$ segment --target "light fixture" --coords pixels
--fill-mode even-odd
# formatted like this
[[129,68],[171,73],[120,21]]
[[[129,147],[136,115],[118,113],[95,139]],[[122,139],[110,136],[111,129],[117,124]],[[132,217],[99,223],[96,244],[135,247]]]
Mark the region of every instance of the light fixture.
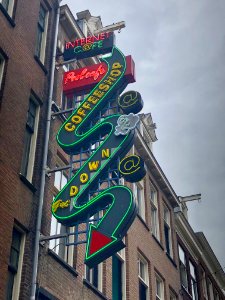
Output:
[[120,32],[122,28],[125,28],[125,22],[123,21],[115,23],[114,23],[111,25],[106,26],[100,29],[94,31],[94,35],[106,32],[112,32],[116,30],[120,30],[118,31]]

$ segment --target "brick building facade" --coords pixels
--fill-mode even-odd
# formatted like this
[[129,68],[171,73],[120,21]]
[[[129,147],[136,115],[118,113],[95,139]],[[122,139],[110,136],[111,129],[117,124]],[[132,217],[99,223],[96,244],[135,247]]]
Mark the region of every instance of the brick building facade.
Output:
[[[170,300],[179,299],[224,299],[225,276],[223,271],[215,272],[221,267],[202,233],[194,234],[181,208],[179,215],[173,210],[181,205],[180,201],[152,153],[152,144],[157,140],[151,114],[140,114],[141,123],[137,129],[135,143],[130,153],[138,153],[145,161],[147,173],[143,180],[133,184],[125,183],[132,189],[138,205],[138,214],[124,239],[127,247],[91,270],[84,265],[85,244],[87,223],[69,229],[59,224],[51,215],[51,203],[53,198],[69,179],[72,173],[71,168],[79,168],[79,159],[66,155],[56,143],[56,134],[63,121],[85,96],[73,94],[70,98],[62,94],[62,81],[64,71],[98,63],[97,57],[62,65],[63,42],[93,34],[94,30],[102,28],[101,18],[91,16],[89,11],[79,12],[76,19],[66,5],[61,7],[57,48],[56,65],[54,72],[54,90],[52,102],[52,113],[47,166],[42,166],[43,144],[45,132],[51,68],[52,47],[55,29],[57,1],[49,1],[37,2],[31,7],[23,1],[0,1],[0,28],[4,28],[0,33],[0,67],[1,141],[0,151],[1,159],[1,188],[3,195],[0,224],[1,235],[0,276],[0,299],[30,299],[33,262],[33,252],[40,187],[42,167],[46,168],[45,190],[42,214],[40,247],[39,251],[36,299],[74,300],[87,299],[117,299],[125,300],[166,299]],[[61,234],[60,238],[49,239],[48,237]],[[11,114],[17,115],[12,120]],[[92,217],[89,222],[94,222]]]
[[43,151],[43,139],[45,128],[46,113],[52,52],[52,44],[54,35],[57,1],[35,1],[31,5],[25,1],[8,0],[10,1],[0,1],[0,129],[1,133],[0,158],[0,182],[2,196],[0,218],[0,270],[0,280],[1,284],[0,293],[0,299],[18,299],[20,293],[20,299],[29,299],[30,295],[34,234],[38,202],[42,155]]

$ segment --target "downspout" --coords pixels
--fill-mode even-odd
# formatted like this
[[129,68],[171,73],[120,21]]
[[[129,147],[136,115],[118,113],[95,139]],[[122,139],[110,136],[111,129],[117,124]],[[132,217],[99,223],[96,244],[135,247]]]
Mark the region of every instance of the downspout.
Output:
[[60,4],[61,0],[59,0],[58,3],[56,18],[55,32],[53,44],[52,62],[51,65],[50,77],[49,94],[48,99],[47,118],[45,136],[44,143],[43,160],[40,187],[40,192],[38,205],[38,209],[36,226],[35,237],[34,254],[32,268],[31,294],[30,300],[35,300],[35,297],[37,285],[37,275],[38,263],[39,249],[39,245],[41,230],[42,213],[43,207],[44,193],[45,187],[46,173],[47,161],[49,141],[50,130],[51,114],[52,101],[54,81],[55,64],[56,54],[57,42],[58,32],[60,13]]

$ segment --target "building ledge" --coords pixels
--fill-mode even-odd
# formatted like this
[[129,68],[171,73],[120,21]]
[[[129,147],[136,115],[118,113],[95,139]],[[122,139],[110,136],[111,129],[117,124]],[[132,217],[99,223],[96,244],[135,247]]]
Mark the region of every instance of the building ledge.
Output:
[[37,296],[40,296],[38,295],[44,296],[44,299],[55,300],[59,300],[59,298],[57,298],[54,296],[43,287],[39,287],[37,291]]
[[89,280],[84,279],[83,280],[84,285],[88,287],[90,289],[98,296],[102,299],[107,300],[109,299],[93,285],[88,281]]
[[150,230],[150,229],[145,220],[138,214],[137,215],[137,216],[140,221],[149,232]]
[[153,239],[154,239],[161,249],[164,251],[164,248],[161,243],[155,236],[156,235],[152,234]]
[[34,58],[43,71],[44,71],[44,72],[46,76],[48,72],[46,68],[37,55],[34,55]]
[[52,257],[58,262],[66,269],[74,276],[76,277],[78,276],[78,272],[72,267],[67,263],[59,256],[53,251],[50,249],[48,249],[48,254]]
[[173,258],[166,252],[166,255],[175,268],[177,268],[177,266]]
[[25,176],[20,173],[19,174],[20,180],[33,192],[31,193],[35,193],[37,190],[37,189]]

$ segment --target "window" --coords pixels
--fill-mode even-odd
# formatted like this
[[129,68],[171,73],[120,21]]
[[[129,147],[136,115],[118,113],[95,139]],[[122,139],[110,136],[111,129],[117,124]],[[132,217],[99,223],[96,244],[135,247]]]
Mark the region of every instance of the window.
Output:
[[169,209],[165,206],[164,207],[164,233],[165,241],[166,251],[169,256],[173,257],[172,248],[171,228],[171,217]]
[[4,8],[7,12],[10,17],[12,17],[13,13],[14,4],[14,0],[0,0],[0,3]]
[[158,207],[158,195],[156,190],[152,184],[151,184],[150,188],[150,192],[151,210],[151,230],[153,235],[159,240],[160,240],[159,227]]
[[126,288],[125,285],[126,280],[125,277],[125,249],[121,249],[117,254],[112,257],[112,299],[123,300],[125,299]]
[[215,293],[215,300],[219,300],[220,298],[219,299],[219,294],[216,290]]
[[[49,248],[53,251],[69,264],[73,267],[73,258],[74,246],[65,246],[66,240],[65,236],[61,238],[55,239],[50,240]],[[74,229],[73,227],[69,228],[60,224],[55,218],[52,214],[51,227],[50,233],[51,237],[53,235],[64,234],[72,232]],[[54,179],[55,194],[56,194],[64,187],[68,180],[65,171],[58,171],[56,172],[55,173],[55,181]],[[73,234],[72,236],[69,236],[69,242],[72,243],[74,238]]]
[[44,5],[40,5],[39,16],[37,28],[37,34],[36,43],[35,54],[40,60],[44,65],[45,55],[46,42],[47,34],[48,18],[48,14],[47,10],[42,6]]
[[148,299],[148,287],[149,283],[148,272],[148,264],[146,260],[140,255],[139,254],[138,261],[138,268],[139,286],[139,300],[144,300]]
[[91,268],[90,269],[87,265],[86,268],[86,280],[87,280],[100,291],[102,292],[102,263],[101,263]]
[[23,258],[24,246],[25,241],[24,234],[15,228],[13,228],[12,239],[10,255],[8,269],[8,279],[7,294],[6,298],[7,300],[16,299],[14,300],[19,299],[20,283],[21,279],[22,263]]
[[180,273],[181,283],[183,287],[187,290],[188,288],[187,274],[186,261],[185,253],[181,246],[179,245],[178,244],[179,259]]
[[208,284],[209,292],[210,300],[214,300],[213,286],[211,281],[208,279]]
[[138,207],[138,213],[140,217],[144,220],[145,220],[145,202],[144,195],[143,180],[141,181],[133,184],[133,188],[135,200],[137,201]]
[[29,106],[27,114],[26,128],[25,133],[24,148],[22,162],[21,170],[21,174],[28,179],[28,181],[32,182],[33,173],[33,169],[35,157],[36,144],[38,128],[39,112],[39,107],[38,103],[34,97],[31,97],[29,101]]
[[177,300],[177,296],[175,294],[172,290],[170,290],[169,295],[169,300]]
[[156,300],[163,300],[164,298],[164,283],[163,281],[157,273],[156,276]]
[[3,80],[4,71],[5,67],[5,60],[4,56],[0,53],[0,91],[2,90]]
[[82,96],[73,96],[72,98],[67,96],[64,94],[62,94],[61,107],[62,110],[67,110],[72,108],[76,109],[84,99],[84,95]]
[[202,276],[201,284],[202,286],[203,295],[206,300],[208,300],[207,290],[206,279],[205,273],[203,269],[201,270]]
[[195,266],[193,265],[191,261],[189,261],[190,274],[191,280],[191,284],[192,298],[193,300],[197,300],[198,298],[197,286],[196,273]]

